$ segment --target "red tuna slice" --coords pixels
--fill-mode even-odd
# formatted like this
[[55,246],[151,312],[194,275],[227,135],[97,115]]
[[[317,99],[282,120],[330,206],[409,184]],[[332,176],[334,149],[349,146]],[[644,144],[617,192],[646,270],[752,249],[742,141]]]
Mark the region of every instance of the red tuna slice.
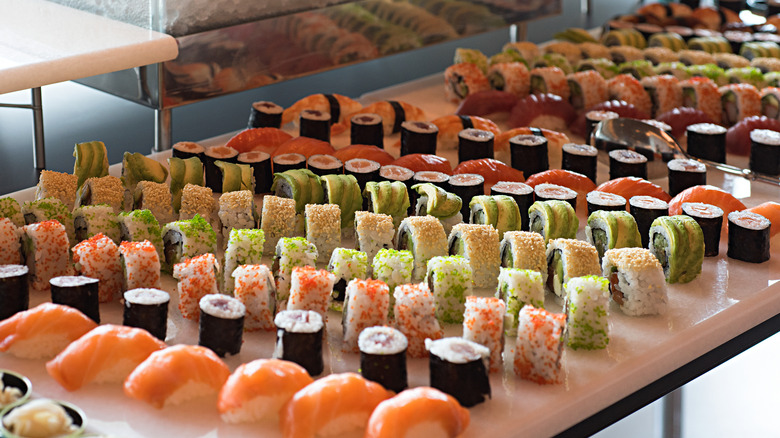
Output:
[[570,128],[572,133],[579,136],[584,137],[586,133],[587,125],[585,115],[591,111],[611,111],[617,113],[622,118],[630,118],[642,120],[649,118],[649,115],[639,110],[633,105],[621,100],[610,100],[595,105],[580,114],[575,120]]
[[687,127],[690,125],[700,123],[716,123],[701,110],[689,107],[678,107],[657,116],[656,120],[668,124],[672,129],[672,135],[677,139],[682,139],[686,132]]
[[518,97],[511,93],[498,90],[487,90],[470,94],[460,103],[456,111],[456,115],[462,115],[485,116],[489,114],[504,112],[510,112],[518,101]]
[[772,119],[765,116],[752,116],[744,119],[735,125],[728,129],[726,136],[726,144],[727,152],[736,155],[747,156],[750,152],[750,132],[755,129],[767,129],[776,131],[780,131],[780,120]]
[[508,122],[510,128],[533,126],[544,128],[556,131],[564,131],[568,129],[571,122],[576,117],[576,113],[572,105],[566,100],[559,96],[548,93],[530,95],[518,101],[511,111]]

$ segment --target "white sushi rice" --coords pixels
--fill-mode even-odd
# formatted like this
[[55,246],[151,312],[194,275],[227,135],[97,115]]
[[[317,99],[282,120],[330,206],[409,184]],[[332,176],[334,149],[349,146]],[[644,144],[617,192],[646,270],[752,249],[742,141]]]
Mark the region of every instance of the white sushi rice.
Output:
[[160,288],[161,284],[161,261],[153,245],[150,241],[143,241],[141,242],[123,242],[119,249],[123,261],[122,265],[124,273],[123,284],[123,288],[127,290],[142,288]]
[[468,296],[466,300],[463,327],[463,338],[484,346],[490,350],[490,361],[489,372],[497,372],[501,369],[504,340],[503,318],[506,311],[506,305],[500,298]]
[[408,341],[405,335],[398,330],[391,327],[383,326],[378,326],[374,327],[369,327],[361,331],[358,340],[358,347],[361,352],[374,355],[390,355],[397,354],[407,349],[408,345]]
[[562,343],[566,322],[565,314],[554,314],[527,304],[520,311],[518,315],[518,328],[514,361],[515,371],[521,378],[542,384],[559,383],[563,381],[562,357],[563,347]]
[[609,283],[605,278],[594,275],[570,278],[564,285],[566,295],[565,306],[567,317],[566,340],[569,347],[576,349],[605,349],[609,341],[608,307]]
[[527,231],[510,231],[505,233],[499,249],[502,255],[506,252],[512,255],[512,264],[511,268],[533,270],[541,273],[542,277],[542,283],[545,283],[547,279],[547,269],[546,246],[543,236],[538,233]]
[[292,278],[290,292],[290,298],[287,303],[287,310],[311,310],[316,312],[321,315],[324,321],[327,321],[329,307],[334,284],[337,280],[337,276],[326,270],[319,270],[312,268],[294,267],[292,273]]
[[273,424],[278,423],[280,409],[291,398],[291,394],[277,394],[275,395],[258,395],[245,402],[241,406],[221,414],[221,418],[225,423],[235,424],[262,421],[266,420]]
[[[602,264],[603,276],[612,281],[611,292],[612,301],[617,302],[623,313],[634,316],[664,314],[667,307],[667,287],[662,267],[650,250],[642,248],[624,248],[608,250],[605,254]],[[615,291],[615,284],[620,292]]]
[[179,405],[190,400],[207,396],[214,394],[216,391],[212,386],[204,382],[190,381],[182,385],[165,399],[165,406]]
[[414,264],[414,259],[412,253],[406,250],[400,251],[392,249],[381,249],[376,255],[373,260],[373,278],[383,281],[387,284],[390,290],[394,291],[397,286],[404,284],[411,283]]
[[362,280],[356,279],[349,282],[346,289],[343,311],[344,340],[343,351],[358,352],[358,336],[364,328],[380,325],[386,325],[388,321],[389,301],[389,289],[385,283],[374,280]]
[[241,265],[233,271],[232,276],[235,281],[234,296],[246,306],[246,313],[244,325],[245,331],[271,330],[275,327],[273,321],[276,308],[276,291],[272,273],[268,267],[261,264],[255,265]]
[[262,260],[265,237],[263,230],[255,229],[231,229],[229,235],[227,246],[224,256],[224,287],[225,293],[233,293],[234,289],[234,284],[233,271],[240,265],[247,265],[260,264]]
[[463,319],[463,313],[465,309],[466,296],[472,295],[472,272],[467,260],[461,256],[450,256],[431,258],[428,262],[428,268],[425,280],[433,292],[436,303],[436,318],[443,323],[461,323]]
[[286,301],[289,296],[291,280],[292,268],[296,266],[314,266],[318,256],[317,248],[307,240],[301,237],[290,238],[284,237],[279,239],[276,248],[274,262],[278,269],[274,274],[277,282],[277,301],[281,302]]
[[336,247],[340,246],[341,242],[341,211],[338,204],[306,204],[304,213],[306,237],[310,242],[316,246],[319,256],[323,259],[330,259],[331,255]]
[[278,313],[274,318],[274,322],[277,327],[288,332],[297,333],[315,333],[323,328],[323,319],[317,312],[305,310],[286,310]]
[[86,227],[85,238],[89,238],[101,232],[117,244],[121,242],[120,235],[120,228],[117,216],[111,207],[105,204],[100,205],[94,205],[82,206],[74,209],[73,214],[74,223],[78,225],[80,223]]
[[248,190],[242,190],[222,194],[219,199],[219,207],[218,216],[222,224],[222,248],[226,248],[230,237],[231,230],[252,229],[256,227],[255,215],[254,198],[252,191]]
[[435,315],[435,301],[433,295],[425,283],[405,284],[395,288],[393,294],[395,301],[394,307],[395,325],[407,338],[408,342],[407,355],[413,358],[421,358],[426,356],[425,339],[440,339],[443,335],[443,331]]
[[426,349],[432,354],[445,361],[455,364],[465,364],[473,362],[480,359],[485,360],[490,357],[490,350],[486,347],[480,344],[462,338],[454,337],[449,337],[437,340],[426,339],[425,344]]
[[25,359],[37,359],[54,357],[73,341],[66,333],[51,333],[39,335],[31,339],[20,339],[15,341],[7,351],[9,353],[17,357]]
[[355,230],[357,237],[358,249],[366,253],[369,266],[372,266],[374,258],[381,249],[393,247],[393,240],[395,233],[395,229],[393,225],[393,218],[385,214],[380,214],[363,211],[357,211],[355,214]]
[[151,306],[164,304],[170,301],[170,294],[167,292],[159,289],[149,288],[137,288],[135,289],[129,290],[123,294],[125,301],[125,306],[130,307],[131,303],[134,304]]
[[200,299],[199,304],[201,311],[218,318],[225,319],[238,319],[245,316],[246,310],[246,306],[238,300],[229,296],[221,294],[209,294],[204,296]]
[[49,281],[54,277],[72,274],[69,253],[69,243],[65,228],[60,222],[46,221],[23,226],[21,230],[24,240],[23,246],[31,280],[30,287],[37,289],[48,290],[50,286]]
[[496,297],[502,298],[506,305],[506,312],[504,316],[504,328],[507,335],[514,337],[517,333],[519,311],[527,304],[531,305],[538,308],[544,307],[544,285],[541,273],[536,271],[526,269],[502,268],[498,277],[498,287],[496,293]]
[[[441,224],[434,216],[415,216],[405,218],[399,226],[396,241],[399,249],[406,249],[407,244],[414,257],[414,261],[413,280],[418,281],[424,277],[427,271],[427,264],[430,259],[437,256],[447,256],[447,237]],[[404,239],[410,239],[414,244],[408,245],[408,242],[400,242]]]
[[19,264],[21,261],[20,251],[21,247],[20,240],[20,231],[9,218],[0,218],[0,264]]

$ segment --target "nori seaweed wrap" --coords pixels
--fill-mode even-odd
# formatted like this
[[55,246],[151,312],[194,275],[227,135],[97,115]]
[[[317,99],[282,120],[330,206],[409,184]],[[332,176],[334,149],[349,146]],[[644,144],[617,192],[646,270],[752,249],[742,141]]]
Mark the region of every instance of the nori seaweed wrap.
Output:
[[199,302],[200,313],[198,345],[209,348],[219,356],[224,358],[227,354],[234,355],[240,352],[243,338],[244,320],[246,312],[246,308],[243,303],[235,298],[221,294],[209,294],[202,297]]
[[50,279],[51,291],[51,301],[56,304],[66,305],[75,308],[100,325],[99,298],[99,280],[97,279],[84,276],[60,276]]
[[727,257],[751,263],[761,263],[770,260],[770,230],[771,222],[763,216],[759,214],[747,211],[729,213],[728,218],[729,223],[728,230],[728,246]]
[[489,349],[479,344],[460,338],[445,338],[437,340],[426,339],[425,344],[429,354],[430,386],[453,396],[463,407],[471,407],[485,401],[485,397],[491,397],[491,390],[486,361],[490,353]]
[[724,211],[720,208],[713,205],[702,203],[682,203],[682,213],[695,219],[702,229],[704,240],[704,257],[718,256],[719,252],[719,247]]
[[284,310],[277,314],[274,321],[277,328],[276,345],[273,356],[277,359],[287,360],[299,364],[312,376],[319,376],[324,370],[322,343],[324,328],[322,317],[317,312],[304,310]]
[[381,326],[365,328],[359,335],[358,344],[360,351],[360,373],[367,379],[379,383],[386,388],[397,393],[402,391],[408,387],[406,360],[406,352],[408,344],[406,336],[398,330],[391,327]]
[[167,333],[168,306],[170,301],[170,297],[169,293],[158,289],[146,288],[140,288],[127,291],[124,294],[125,303],[123,309],[123,325],[131,327],[136,327],[144,329],[154,336],[163,341],[165,340]]
[[0,321],[8,318],[22,311],[28,310],[29,306],[29,302],[28,267],[23,265],[10,264],[8,265],[0,265]]

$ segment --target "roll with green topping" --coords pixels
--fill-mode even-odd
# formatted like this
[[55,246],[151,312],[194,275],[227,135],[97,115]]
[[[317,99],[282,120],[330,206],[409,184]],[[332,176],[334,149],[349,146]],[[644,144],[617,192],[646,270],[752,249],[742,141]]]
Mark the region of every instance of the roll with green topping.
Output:
[[650,239],[649,248],[662,265],[667,283],[688,283],[697,277],[701,271],[704,255],[704,238],[702,230],[696,221],[689,216],[682,215],[662,216],[655,219],[650,228]]
[[356,211],[361,210],[363,199],[361,191],[356,178],[352,175],[334,174],[331,174],[320,177],[325,202],[338,205],[341,210],[341,229],[351,229],[354,223]]
[[224,258],[224,292],[228,294],[234,294],[235,280],[233,273],[240,265],[260,265],[263,254],[263,248],[265,240],[265,236],[263,230],[255,229],[232,229],[230,231]]
[[215,164],[220,170],[222,174],[222,193],[226,193],[234,191],[245,190],[249,190],[254,194],[254,175],[251,167],[247,164],[239,164],[222,161],[216,161]]
[[203,164],[199,158],[195,157],[185,159],[170,157],[168,161],[171,179],[170,186],[170,190],[172,197],[172,204],[174,211],[179,212],[181,204],[182,191],[186,184],[191,184],[199,186],[204,186]]
[[368,204],[367,210],[376,213],[380,213],[389,215],[393,217],[394,226],[398,227],[402,220],[406,217],[408,209],[410,205],[409,195],[405,183],[398,181],[380,181],[382,182],[369,181],[366,186],[363,192],[363,197],[367,198]]
[[579,220],[576,215],[574,208],[567,201],[553,200],[547,201],[537,201],[533,203],[529,209],[530,231],[541,234],[546,243],[553,239],[562,238],[575,239],[579,224]]
[[641,237],[634,217],[629,213],[624,210],[620,211],[612,211],[596,210],[589,216],[585,230],[586,241],[595,247],[601,260],[607,250],[615,248],[642,247]]
[[134,210],[130,212],[123,212],[118,215],[118,220],[120,231],[120,241],[137,242],[141,242],[147,240],[155,247],[160,261],[164,261],[163,245],[162,240],[160,224],[150,210]]
[[165,225],[162,230],[162,236],[164,247],[164,261],[166,265],[172,266],[188,258],[207,253],[216,253],[217,247],[217,236],[211,225],[204,218],[196,214],[193,219],[171,222]]
[[306,204],[320,204],[324,202],[324,193],[320,177],[307,169],[293,169],[283,172],[274,174],[274,179],[271,190],[277,197],[295,199],[295,208],[297,213],[303,213]]
[[151,181],[157,183],[164,183],[168,175],[168,171],[163,164],[140,153],[135,153],[125,152],[123,157],[122,180],[126,189],[131,193],[134,193],[136,185],[141,181]]
[[73,156],[75,157],[74,172],[78,177],[78,187],[81,187],[87,179],[94,177],[102,177],[108,175],[108,159],[105,144],[99,141],[93,141],[91,142],[79,143],[75,145]]
[[470,213],[469,222],[473,224],[486,224],[491,225],[497,229],[499,233],[499,237],[503,238],[504,233],[508,231],[513,231],[522,229],[522,221],[518,206],[514,199],[510,196],[506,195],[481,195],[473,197],[469,205],[470,209]]
[[436,185],[430,183],[414,184],[412,187],[418,194],[415,210],[415,215],[428,215],[433,216],[441,221],[447,235],[454,225],[462,222],[462,215],[460,212],[462,204],[462,200],[458,195],[446,191]]

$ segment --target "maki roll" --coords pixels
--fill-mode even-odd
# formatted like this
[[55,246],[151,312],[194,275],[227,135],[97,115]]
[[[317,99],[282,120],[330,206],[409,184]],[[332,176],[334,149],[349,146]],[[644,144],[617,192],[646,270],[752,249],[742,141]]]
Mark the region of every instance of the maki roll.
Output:
[[763,57],[776,58],[780,58],[780,47],[777,43],[769,41],[754,41],[752,42],[745,42],[740,49],[739,54],[745,58],[752,61],[755,58]]
[[197,143],[188,141],[184,141],[175,143],[172,148],[172,157],[183,159],[183,160],[195,157],[202,161],[205,154],[205,148]]
[[415,184],[429,183],[439,187],[446,190],[450,176],[450,175],[437,171],[422,170],[415,172],[412,181]]
[[55,198],[45,198],[40,200],[25,202],[21,209],[21,215],[23,215],[23,221],[19,227],[40,222],[51,220],[56,220],[65,227],[68,239],[75,244],[75,235],[73,218],[71,213],[61,201]]
[[427,264],[427,271],[425,279],[436,300],[436,318],[443,323],[462,323],[464,308],[467,296],[472,295],[472,289],[473,277],[471,268],[464,256],[438,256],[430,259]]
[[367,183],[371,181],[379,181],[379,173],[381,166],[378,162],[362,158],[354,158],[346,161],[344,164],[344,170],[345,174],[354,176],[356,179],[361,190],[365,188]]
[[199,336],[198,345],[209,348],[221,357],[239,354],[243,340],[244,322],[246,307],[238,300],[229,296],[220,294],[210,294],[204,296],[200,299],[199,304],[201,314],[199,324]]
[[555,384],[563,382],[564,375],[562,367],[563,341],[563,334],[566,327],[566,314],[557,314],[529,305],[524,305],[518,315],[518,325],[514,369],[521,378],[540,384]]
[[572,239],[554,239],[549,242],[546,250],[547,270],[546,286],[548,291],[554,293],[558,299],[565,300],[566,296],[565,284],[571,279],[584,276],[602,274],[597,249],[592,245],[583,241]]
[[90,178],[99,178],[108,175],[108,158],[105,144],[100,141],[91,141],[93,142],[76,143],[73,154],[75,158],[74,169],[73,173],[78,177],[77,185],[80,189],[84,183]]
[[272,184],[273,179],[271,157],[268,153],[260,151],[241,152],[237,158],[239,164],[248,165],[252,172],[252,177],[255,183],[254,190],[254,194],[261,194],[270,192],[270,188]]
[[173,209],[176,213],[180,212],[183,190],[187,184],[193,184],[199,186],[204,186],[203,165],[200,159],[196,157],[185,159],[174,157],[168,158],[168,165],[170,169],[171,180],[170,185],[171,201]]
[[480,196],[475,196],[470,203],[470,208],[469,223],[474,224],[484,224],[491,225],[497,229],[500,237],[503,237],[504,233],[508,231],[513,231],[522,229],[521,217],[518,206],[512,197],[505,195],[496,195],[492,196],[482,195]]
[[657,47],[664,47],[676,51],[683,50],[687,48],[685,41],[679,34],[672,32],[661,32],[659,33],[655,33],[648,38],[647,42],[648,48]]
[[235,269],[242,265],[260,265],[264,251],[265,235],[264,230],[256,229],[234,229],[230,230],[224,255],[224,292],[227,294],[232,294],[234,290],[234,279],[233,274]]
[[295,200],[269,195],[263,196],[263,203],[261,217],[261,227],[264,232],[265,242],[263,248],[263,252],[267,254],[273,252],[279,240],[284,237],[293,237],[296,233],[296,217]]
[[125,202],[124,193],[124,188],[120,179],[116,177],[108,175],[100,178],[90,178],[79,188],[74,206],[76,207],[80,206],[106,204],[112,207],[115,214],[119,214],[122,210]]
[[[15,226],[20,227],[24,226],[26,222],[20,205],[18,201],[11,197],[0,198],[0,218],[8,218]],[[67,207],[63,210],[67,212]]]
[[456,224],[449,235],[448,244],[449,254],[464,256],[470,265],[473,275],[474,285],[479,288],[495,288],[499,271],[500,255],[498,231],[490,225],[468,224]]
[[167,223],[174,219],[174,214],[172,206],[172,198],[170,190],[167,184],[148,181],[139,181],[133,194],[133,209],[145,209],[151,211],[159,223]]
[[330,130],[332,122],[330,113],[314,109],[305,109],[300,112],[299,127],[300,128],[299,135],[302,137],[312,138],[326,142],[330,142]]
[[120,259],[120,263],[122,267],[123,275],[122,290],[130,290],[138,288],[160,288],[160,277],[161,265],[157,250],[150,241],[145,240],[138,242],[133,242],[123,241],[119,247]]
[[519,312],[526,305],[531,305],[540,308],[544,307],[544,283],[541,272],[528,269],[506,268],[502,267],[498,279],[498,287],[496,291],[496,297],[501,298],[506,305],[506,310],[503,320],[505,334],[509,336],[516,336],[519,322]]
[[574,190],[564,186],[547,183],[539,183],[534,188],[535,198],[538,202],[542,202],[552,200],[560,200],[569,203],[576,211],[577,197],[578,193]]
[[[407,250],[381,249],[376,255],[373,260],[373,278],[385,282],[388,286],[390,291],[394,291],[400,285],[411,283],[414,266],[414,258],[411,252]],[[394,307],[394,295],[390,294],[391,307]]]
[[18,264],[22,263],[22,255],[20,235],[20,230],[9,218],[0,218],[0,265],[9,264]]
[[703,51],[711,54],[718,53],[731,53],[731,45],[727,39],[721,36],[711,36],[707,37],[698,37],[692,38],[687,42],[689,50]]
[[[751,59],[750,61],[745,60],[747,64],[741,65],[734,65],[730,67],[745,67],[749,66],[757,68],[762,74],[766,74],[772,72],[776,72],[780,71],[780,60],[773,58],[760,57]],[[744,60],[745,58],[739,57]]]
[[58,276],[69,275],[71,271],[69,260],[69,247],[68,238],[64,226],[55,220],[50,220],[27,225],[21,228],[21,233],[23,257],[29,270],[32,289],[44,290],[49,289],[49,280]]
[[277,302],[283,302],[288,299],[290,290],[292,271],[295,266],[314,266],[318,256],[317,248],[311,243],[303,237],[299,237],[289,238],[285,237],[279,239],[274,255],[273,264],[273,270],[277,291]]
[[363,113],[352,116],[350,126],[350,144],[356,144],[373,145],[384,149],[384,133],[382,117],[377,114],[371,113]]
[[214,254],[208,253],[190,258],[174,265],[173,276],[178,281],[177,286],[179,297],[178,307],[183,318],[197,321],[201,317],[199,304],[202,297],[211,294],[219,294],[219,265]]
[[244,304],[246,311],[244,326],[244,331],[270,331],[275,329],[274,318],[277,309],[276,304],[276,289],[272,273],[266,265],[260,264],[239,265],[233,272],[234,287],[233,296]]
[[[669,195],[674,197],[681,192],[690,187],[698,185],[706,185],[707,175],[705,165],[698,161],[689,159],[674,159],[667,162],[668,174]],[[689,136],[689,143],[688,150],[690,154],[691,145]]]
[[355,218],[355,213],[361,209],[363,200],[361,190],[356,178],[352,175],[339,175],[331,174],[321,177],[324,198],[327,203],[338,205],[341,214],[340,221],[340,228],[343,233],[352,228]]
[[350,281],[357,278],[363,280],[367,278],[368,270],[367,254],[358,250],[343,248],[336,248],[329,259],[327,270],[332,273],[333,279],[328,296],[332,290],[334,310],[341,311],[345,298],[346,288]]
[[167,330],[168,308],[170,300],[170,294],[162,290],[151,288],[139,288],[129,290],[124,293],[123,320],[122,325],[130,327],[135,327],[144,329],[157,338],[164,341],[167,335]]
[[505,268],[526,269],[536,271],[541,273],[543,281],[546,282],[547,269],[546,254],[546,243],[539,233],[523,231],[512,231],[505,234],[500,246],[501,258],[501,266]]
[[10,318],[19,312],[25,311],[29,309],[29,291],[28,278],[29,270],[27,266],[15,264],[2,264],[0,267],[0,321]]
[[503,300],[493,297],[487,297],[467,296],[466,300],[463,324],[463,338],[484,346],[490,350],[489,361],[489,373],[499,372],[502,367],[502,355],[504,347],[504,336],[503,319],[506,312],[506,306]]
[[99,302],[104,303],[109,302],[119,297],[122,290],[123,274],[119,249],[113,240],[99,233],[94,236],[81,242],[72,248],[73,254],[73,260],[76,272],[80,275],[99,279]]
[[722,126],[710,123],[699,123],[690,125],[686,128],[687,140],[687,150],[690,155],[700,158],[718,163],[726,163],[726,136],[727,130]]
[[728,246],[727,257],[751,263],[762,263],[770,259],[770,230],[771,222],[766,218],[760,214],[748,211],[743,211],[739,212],[735,211],[728,214]]
[[[643,59],[643,51],[637,48],[630,46],[614,46],[609,48],[611,60],[616,66],[624,63]],[[615,68],[615,74],[613,77],[620,73],[618,71],[617,66]]]
[[566,292],[565,305],[567,320],[565,335],[567,345],[574,349],[585,349],[590,350],[606,348],[609,341],[608,307],[609,287],[609,281],[601,276],[600,268],[598,274],[570,278],[564,286]]
[[327,314],[331,299],[331,297],[337,277],[326,270],[319,270],[312,266],[295,266],[292,270],[292,278],[290,288],[290,297],[287,304],[287,310],[309,310],[314,311],[320,314],[325,322],[327,319]]
[[591,137],[592,133],[596,130],[597,126],[601,121],[615,119],[619,117],[618,113],[611,111],[600,111],[592,110],[594,111],[589,111],[585,114],[586,124],[586,130],[585,139],[586,143],[591,144]]
[[36,188],[35,197],[36,200],[52,197],[58,199],[64,203],[69,210],[73,210],[76,197],[78,178],[76,175],[46,170],[42,170],[39,177],[39,181]]
[[713,205],[701,203],[690,203],[686,202],[681,205],[682,213],[693,218],[701,227],[704,239],[704,257],[717,256],[719,252],[719,245],[724,211],[720,208]]
[[274,322],[277,328],[276,343],[273,358],[294,362],[302,366],[312,376],[319,376],[324,370],[322,343],[324,335],[324,325],[322,317],[316,312],[303,310],[284,310],[275,315]]
[[406,121],[401,124],[400,145],[400,156],[411,154],[436,154],[437,138],[439,130],[437,125],[429,122],[417,121]]
[[51,278],[49,281],[51,289],[51,299],[52,303],[68,306],[78,310],[96,323],[100,325],[99,296],[99,280],[97,279],[84,276],[72,276],[67,275]]
[[644,155],[632,150],[626,149],[616,149],[609,152],[609,174],[610,180],[625,177],[638,177],[643,179],[647,179],[647,159]]
[[237,163],[238,151],[231,147],[225,146],[216,146],[206,149],[202,158],[205,172],[205,185],[214,192],[222,193],[223,183],[223,175],[221,170],[216,164],[217,160],[226,163]]
[[561,169],[576,172],[586,176],[595,183],[597,175],[597,161],[598,151],[595,147],[585,144],[568,143],[563,145],[562,149],[561,164]]
[[369,265],[372,265],[374,258],[381,249],[393,248],[393,240],[395,233],[392,217],[384,214],[379,214],[362,211],[357,211],[354,216],[357,249],[367,254],[367,261]]
[[553,239],[564,238],[572,239],[576,237],[576,233],[579,226],[579,220],[576,215],[575,211],[571,204],[565,201],[555,200],[537,201],[529,208],[530,231],[540,234],[546,243]]
[[468,216],[469,210],[469,204],[472,198],[484,193],[484,177],[478,174],[468,173],[454,174],[447,180],[448,190],[461,198],[462,203],[461,210],[461,216],[464,217]]
[[136,191],[136,187],[140,182],[145,181],[156,183],[163,183],[167,180],[168,174],[168,169],[160,162],[144,155],[140,153],[135,153],[125,152],[123,156],[122,167],[122,180],[128,192],[133,195]]
[[75,237],[77,242],[81,242],[98,234],[102,234],[106,236],[116,243],[121,242],[121,229],[117,217],[112,208],[104,204],[102,205],[93,205],[78,207],[73,212]]
[[664,314],[666,310],[667,304],[667,290],[662,267],[657,259],[647,248],[620,248],[608,250],[605,254],[602,263],[603,276],[609,281],[609,293],[611,298],[626,315],[635,316]]
[[512,197],[518,206],[521,218],[521,228],[528,231],[529,223],[528,210],[534,201],[534,189],[525,183],[517,182],[500,181],[491,187],[490,192],[491,196],[500,195],[504,195]]
[[649,232],[650,236],[649,248],[662,265],[667,283],[688,283],[697,277],[701,271],[704,254],[704,239],[702,229],[694,219],[685,215],[677,215],[675,216],[662,216],[655,219],[652,224]]
[[[382,128],[382,135],[387,136],[400,132],[402,128],[402,124],[407,121],[414,121],[426,119],[425,112],[420,108],[402,101],[395,101],[389,100],[387,101],[378,101],[364,107],[359,111],[352,115],[365,114],[372,114],[381,118]],[[356,142],[351,143],[356,145]],[[383,146],[377,145],[381,148]]]
[[776,175],[780,174],[780,132],[765,129],[755,129],[750,132],[750,143],[749,168],[754,172],[772,175]]
[[398,228],[396,239],[397,250],[410,250],[414,257],[414,261],[413,280],[418,281],[422,279],[427,271],[428,261],[432,258],[438,256],[445,256],[447,253],[447,237],[442,225],[437,219],[431,216],[417,216],[404,219]]
[[386,325],[388,320],[389,306],[389,290],[387,285],[382,281],[370,279],[365,280],[353,279],[348,284],[344,301],[342,322],[344,343],[342,349],[346,352],[358,352],[358,336],[366,328],[379,325]]
[[490,350],[485,346],[460,338],[451,337],[437,340],[426,339],[425,346],[429,353],[430,386],[453,396],[463,407],[471,407],[485,401],[485,397],[491,397],[490,383],[486,361],[490,354]]
[[595,247],[601,260],[607,250],[614,248],[637,247],[641,247],[641,238],[634,217],[623,209],[616,211],[596,211],[589,215],[585,231],[586,241]]
[[306,167],[307,158],[303,154],[297,153],[286,153],[284,154],[277,154],[272,159],[272,169],[274,174],[296,169],[302,169]]
[[185,220],[192,219],[196,214],[201,216],[210,223],[214,223],[216,221],[214,213],[217,211],[218,204],[212,195],[212,191],[209,187],[204,187],[192,184],[186,184],[182,191],[181,206],[179,212],[179,220]]
[[744,83],[727,85],[719,88],[722,107],[722,122],[727,126],[731,126],[748,117],[761,115],[761,99],[760,94],[756,88],[752,85]]
[[216,234],[209,223],[199,215],[195,215],[194,219],[171,222],[165,225],[162,230],[162,236],[164,248],[164,263],[168,266],[172,266],[188,258],[203,254],[216,252],[217,242],[217,238]]
[[247,164],[239,164],[231,162],[217,161],[215,165],[221,173],[222,182],[220,188],[217,192],[225,193],[242,190],[250,190],[254,195],[255,189],[255,183],[252,168]]
[[526,97],[529,93],[530,83],[530,74],[526,65],[521,62],[506,62],[492,65],[488,68],[487,77],[490,83],[491,88],[501,91],[505,91],[520,98]]
[[586,195],[586,199],[588,207],[588,216],[599,210],[608,211],[625,211],[627,202],[624,197],[611,193],[594,190],[590,192]]
[[696,77],[680,82],[682,92],[682,105],[686,107],[690,107],[701,110],[711,121],[716,123],[720,121],[722,117],[721,103],[720,94],[717,86],[711,79],[699,77]]
[[404,284],[395,288],[393,294],[395,302],[394,308],[395,324],[400,331],[405,335],[408,341],[407,355],[412,358],[426,358],[425,339],[437,340],[443,338],[443,331],[435,316],[435,301],[433,295],[425,283],[418,284]]
[[323,259],[329,259],[334,249],[341,244],[341,212],[338,204],[309,204],[305,206],[304,216],[305,226],[305,238],[316,247],[319,255]]
[[373,213],[389,215],[393,217],[394,226],[399,227],[401,222],[406,216],[410,206],[409,195],[405,184],[397,181],[392,182],[386,181],[376,182],[370,180],[363,191],[363,197],[368,200],[367,210]]
[[546,137],[539,135],[518,135],[509,139],[511,162],[512,167],[523,172],[523,176],[527,178],[532,175],[549,169],[548,150],[548,143]]
[[265,127],[274,128],[280,128],[282,123],[282,118],[283,108],[275,103],[268,101],[258,101],[252,103],[251,110],[247,127],[250,128],[261,128]]
[[631,28],[623,28],[609,31],[601,37],[601,43],[607,46],[631,46],[640,49],[644,49],[647,45],[647,41],[638,30]]
[[406,336],[396,328],[381,326],[365,328],[360,334],[358,340],[358,345],[360,352],[360,373],[366,379],[377,382],[387,389],[399,393],[408,387],[407,377],[406,354],[408,343]]
[[458,102],[467,96],[477,92],[490,90],[490,83],[483,70],[476,65],[470,62],[463,62],[452,65],[446,69],[444,73],[445,85],[445,91],[447,99],[452,102]]
[[462,222],[462,216],[460,212],[462,204],[460,197],[441,188],[431,183],[414,184],[412,187],[418,194],[417,202],[415,208],[415,214],[419,216],[429,215],[435,217],[440,220],[447,235],[454,225]]
[[629,211],[635,220],[642,239],[642,247],[649,247],[649,233],[651,225],[655,219],[661,216],[667,216],[669,211],[667,202],[654,197],[641,195],[639,196],[634,196],[629,199]]
[[344,174],[344,165],[341,161],[332,155],[320,154],[314,154],[309,157],[306,162],[306,167],[314,173],[321,177],[332,174],[338,176]]
[[395,181],[403,182],[408,186],[410,186],[415,172],[405,167],[394,165],[385,165],[380,168],[380,180],[392,182]]
[[277,197],[295,199],[295,211],[302,214],[306,204],[322,204],[324,201],[324,192],[322,187],[321,178],[307,169],[294,169],[279,173],[279,172],[274,173],[274,181],[271,190]]
[[642,78],[640,82],[647,92],[651,100],[651,116],[656,117],[659,115],[678,107],[682,106],[682,91],[679,85],[679,80],[675,77],[671,75],[659,75]]
[[566,74],[561,68],[555,67],[541,67],[530,70],[530,94],[545,94],[549,93],[559,96],[565,100],[568,100],[570,96],[570,89],[566,78]]
[[730,68],[725,71],[726,78],[730,84],[735,84],[739,83],[752,85],[759,90],[767,86],[763,73],[758,68],[752,67],[742,67],[740,68]]

